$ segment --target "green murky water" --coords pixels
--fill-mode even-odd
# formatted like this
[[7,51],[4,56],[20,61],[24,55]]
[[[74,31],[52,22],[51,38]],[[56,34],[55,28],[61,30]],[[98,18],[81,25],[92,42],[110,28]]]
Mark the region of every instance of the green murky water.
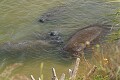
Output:
[[[56,30],[62,34],[62,36],[66,43],[68,38],[78,29],[90,24],[93,24],[97,22],[103,23],[106,21],[110,21],[111,17],[112,16],[107,16],[117,11],[116,10],[120,9],[120,3],[118,2],[111,2],[113,3],[103,1],[89,0],[0,0],[0,44],[8,42],[14,42],[19,43],[20,41],[29,40],[36,40],[34,36],[34,32],[45,33]],[[69,59],[65,59],[61,56],[59,51],[58,48],[60,48],[55,46],[54,44],[53,47],[49,47],[46,45],[47,46],[42,46],[38,48],[34,48],[34,47],[24,50],[19,51],[15,50],[9,51],[0,51],[0,74],[4,69],[5,67],[11,64],[19,62],[23,63],[23,65],[19,68],[18,68],[14,71],[13,71],[12,75],[17,74],[24,74],[28,76],[28,77],[32,74],[36,77],[37,77],[41,74],[39,74],[40,70],[40,65],[42,61],[44,64],[43,75],[44,73],[45,80],[50,79],[51,75],[50,76],[51,68],[55,66],[57,73],[58,71],[58,75],[60,75],[64,72],[67,73],[68,69],[72,67],[73,60]],[[69,9],[65,11],[67,13],[65,14],[58,14],[56,18],[57,21],[55,23],[54,21],[43,23],[38,22],[39,18],[46,12],[54,7],[58,6],[59,5],[64,5],[68,7]]]

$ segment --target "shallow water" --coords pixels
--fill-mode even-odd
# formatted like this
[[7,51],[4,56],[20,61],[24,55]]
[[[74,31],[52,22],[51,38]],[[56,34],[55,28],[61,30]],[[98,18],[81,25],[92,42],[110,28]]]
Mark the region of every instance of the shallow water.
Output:
[[[3,50],[1,48],[0,55],[0,74],[4,69],[5,67],[11,64],[19,62],[24,64],[22,66],[13,71],[12,75],[17,74],[24,74],[28,76],[28,77],[32,74],[37,78],[40,74],[40,65],[42,61],[44,64],[43,75],[44,73],[45,80],[50,79],[51,73],[51,67],[55,67],[57,72],[59,76],[64,72],[67,73],[68,69],[72,67],[73,65],[73,60],[64,58],[61,56],[60,49],[67,41],[68,38],[77,30],[85,26],[96,23],[103,23],[107,21],[109,22],[110,21],[112,17],[107,15],[114,13],[117,9],[118,10],[120,6],[120,2],[111,2],[113,3],[103,1],[89,0],[0,0],[0,42],[1,44],[9,42],[13,42],[18,43],[22,41],[38,40],[35,36],[34,32],[43,33],[47,33],[50,31],[57,31],[61,34],[64,41],[65,41],[63,45],[58,46],[54,45],[51,46],[45,45],[43,47],[42,42],[40,46],[36,47],[33,46],[29,48],[20,50],[13,49],[9,51]],[[52,21],[53,20],[43,23],[41,23],[38,21],[42,15],[58,5],[63,5],[67,6],[68,10],[65,10],[65,14],[61,13],[62,14],[55,15],[56,22]]]

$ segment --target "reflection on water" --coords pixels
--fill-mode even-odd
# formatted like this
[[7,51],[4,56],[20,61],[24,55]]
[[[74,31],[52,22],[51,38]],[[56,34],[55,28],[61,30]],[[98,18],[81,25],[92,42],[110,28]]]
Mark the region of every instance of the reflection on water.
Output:
[[[5,68],[5,67],[11,64],[19,62],[23,63],[23,65],[15,70],[14,72],[13,70],[13,74],[24,74],[28,76],[32,74],[34,74],[36,78],[40,75],[39,72],[40,63],[43,62],[44,64],[44,72],[43,74],[47,76],[45,79],[46,80],[51,76],[49,72],[51,72],[51,68],[55,66],[57,73],[58,71],[58,75],[60,75],[64,72],[68,72],[66,71],[72,66],[72,62],[74,62],[70,59],[66,59],[61,56],[62,51],[61,50],[61,49],[66,42],[69,37],[78,29],[90,24],[93,24],[97,22],[104,23],[104,21],[108,21],[112,18],[107,16],[107,15],[112,13],[116,11],[116,9],[120,7],[119,5],[120,3],[105,3],[104,1],[86,0],[0,0],[0,41],[1,45],[9,43],[13,43],[13,47],[5,46],[0,46],[0,74]],[[49,44],[53,46],[43,45],[44,41],[39,43],[38,44],[39,39],[35,38],[34,32],[38,32],[41,34],[50,32],[51,31],[57,31],[61,34],[64,41],[63,45],[55,45]],[[47,17],[50,19],[44,23],[40,23],[39,20],[43,15],[43,17],[48,13],[54,13],[57,5],[58,9],[59,9],[58,5],[63,6],[64,4],[64,10],[60,10],[55,14],[50,17]],[[28,41],[27,46],[21,47],[20,46],[16,49],[15,49],[17,45],[24,41]]]

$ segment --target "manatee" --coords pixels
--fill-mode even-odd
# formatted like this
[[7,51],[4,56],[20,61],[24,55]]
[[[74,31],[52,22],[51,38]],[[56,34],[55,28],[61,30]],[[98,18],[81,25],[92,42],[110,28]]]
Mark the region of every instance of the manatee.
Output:
[[67,12],[65,11],[69,9],[65,6],[58,6],[56,7],[55,7],[42,14],[39,20],[39,22],[43,23],[46,22],[51,21],[56,22],[57,20],[62,18],[62,16]]
[[1,44],[0,46],[0,50],[9,51],[21,51],[29,49],[36,48],[42,46],[42,47],[49,46],[47,47],[51,46],[48,42],[41,40],[25,40],[27,41],[13,42],[9,42],[11,41]]
[[101,35],[102,36],[105,36],[106,32],[105,34],[106,31],[109,32],[109,29],[104,27],[102,26],[104,25],[100,25],[94,24],[96,25],[91,25],[86,27],[82,29],[81,29],[72,36],[64,47],[63,50],[64,50],[71,53],[73,56],[77,56],[81,55],[81,52],[88,46],[86,45],[91,45],[89,44],[94,43],[94,41],[99,39]]

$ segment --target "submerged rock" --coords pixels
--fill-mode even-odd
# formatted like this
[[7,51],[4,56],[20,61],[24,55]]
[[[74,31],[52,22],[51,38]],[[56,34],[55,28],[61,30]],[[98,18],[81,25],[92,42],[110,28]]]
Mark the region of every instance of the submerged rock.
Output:
[[88,46],[86,45],[90,45],[92,43],[97,42],[98,43],[101,36],[105,36],[106,33],[104,32],[108,31],[108,29],[103,27],[104,26],[100,25],[94,24],[96,25],[91,25],[82,29],[81,29],[74,35],[73,35],[66,45],[65,45],[63,49],[66,51],[70,52],[71,54],[75,56],[79,56],[83,50]]

